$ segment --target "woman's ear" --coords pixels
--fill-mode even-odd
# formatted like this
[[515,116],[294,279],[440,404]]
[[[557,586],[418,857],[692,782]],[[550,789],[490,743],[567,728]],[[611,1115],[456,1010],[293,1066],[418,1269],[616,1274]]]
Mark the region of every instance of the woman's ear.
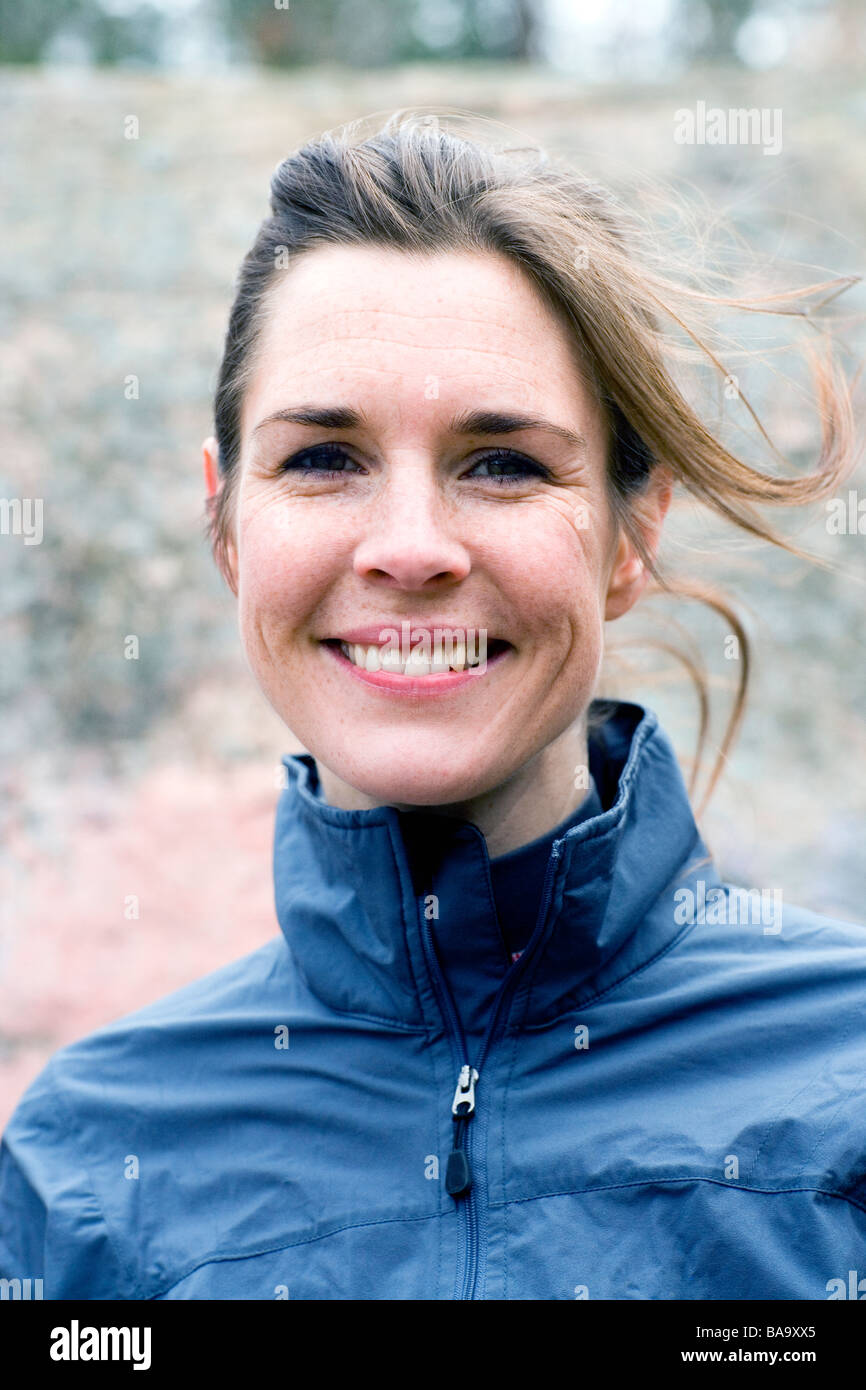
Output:
[[[620,617],[631,609],[645,588],[649,578],[648,572],[632,541],[624,529],[620,527],[608,583],[604,616],[606,621]],[[673,481],[669,470],[657,466],[652,473],[646,489],[632,506],[632,513],[649,555],[654,559],[659,546],[663,524],[672,497]]]
[[[219,452],[217,440],[211,436],[204,441],[202,448],[205,483],[209,510],[213,511],[220,493],[225,485],[225,478],[220,478],[219,465]],[[231,590],[237,597],[237,555],[233,537],[228,537],[224,542],[214,534],[213,543],[214,559]]]

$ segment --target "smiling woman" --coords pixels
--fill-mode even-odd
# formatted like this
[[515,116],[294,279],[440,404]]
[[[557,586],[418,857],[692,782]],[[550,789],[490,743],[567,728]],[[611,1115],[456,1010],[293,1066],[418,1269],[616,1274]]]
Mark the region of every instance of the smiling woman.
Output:
[[[349,809],[379,804],[448,806],[480,827],[494,853],[504,853],[553,829],[584,797],[569,771],[588,760],[582,716],[599,677],[605,618],[615,618],[635,601],[647,575],[626,535],[618,533],[607,497],[608,432],[602,411],[582,378],[567,334],[518,267],[500,254],[460,251],[410,255],[394,247],[327,246],[301,256],[273,287],[239,424],[239,454],[229,502],[235,522],[224,539],[225,572],[238,595],[241,631],[251,668],[275,709],[319,760],[326,801]],[[406,670],[380,672],[378,652],[389,630],[405,621],[419,637],[435,628],[483,634],[494,650],[482,673],[421,671],[416,657]],[[646,483],[643,499],[648,546],[654,546],[670,493],[669,474],[660,467]],[[204,446],[208,486],[218,496],[220,445],[214,438]],[[339,643],[361,648],[348,659]],[[513,807],[503,820],[500,797]]]
[[[803,504],[831,494],[851,465],[851,402],[831,358],[817,366],[824,441],[812,474],[763,473],[727,450],[681,393],[665,360],[665,320],[684,327],[705,296],[638,266],[612,198],[566,167],[398,112],[369,136],[357,125],[309,144],[282,162],[272,180],[272,209],[241,269],[203,462],[213,551],[238,604],[241,639],[257,685],[307,752],[287,757],[273,848],[279,934],[267,947],[58,1053],[19,1104],[0,1153],[0,1269],[6,1278],[43,1277],[46,1296],[124,1299],[819,1299],[864,1258],[866,947],[861,929],[722,882],[703,841],[671,746],[650,709],[596,700],[607,623],[624,616],[649,589],[677,591],[657,557],[673,489],[681,488],[754,536],[782,545],[759,504]],[[743,712],[747,660],[712,782]],[[714,604],[746,641],[722,598],[681,584]]]

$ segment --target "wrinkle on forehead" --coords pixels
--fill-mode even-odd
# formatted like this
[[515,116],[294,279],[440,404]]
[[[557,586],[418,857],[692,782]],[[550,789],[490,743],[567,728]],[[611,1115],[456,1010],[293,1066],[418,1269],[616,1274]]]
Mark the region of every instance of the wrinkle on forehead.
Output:
[[[256,346],[256,362],[244,404],[245,424],[248,404],[270,388],[285,390],[312,374],[372,371],[400,378],[427,363],[428,374],[446,380],[458,354],[464,358],[462,373],[471,376],[494,367],[504,374],[507,390],[520,389],[520,404],[541,408],[554,389],[562,392],[561,410],[573,402],[575,375],[595,404],[595,391],[581,367],[574,338],[529,277],[507,257],[487,252],[441,252],[422,257],[406,252],[367,247],[321,247],[305,253],[284,272],[285,279],[270,291]],[[370,363],[371,352],[398,348],[412,364]],[[423,294],[418,310],[400,304],[399,295]],[[495,335],[495,344],[473,341],[473,336]],[[411,285],[403,284],[402,270],[409,268]],[[438,329],[437,342],[431,342],[432,328]],[[449,339],[448,326],[457,331]],[[274,401],[274,409],[288,402]]]

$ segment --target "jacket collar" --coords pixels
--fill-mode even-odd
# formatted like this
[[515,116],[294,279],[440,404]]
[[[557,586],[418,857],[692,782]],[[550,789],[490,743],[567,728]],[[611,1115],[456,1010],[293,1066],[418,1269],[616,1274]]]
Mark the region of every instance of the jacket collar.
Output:
[[[321,801],[315,759],[305,754],[283,757],[288,783],[278,802],[274,846],[275,901],[279,923],[306,984],[327,1007],[413,1030],[442,1026],[425,934],[429,932],[468,1038],[477,1041],[509,964],[495,915],[485,838],[471,822],[424,812],[401,812],[391,805],[363,811],[341,810]],[[524,1025],[540,1024],[584,1003],[651,960],[679,935],[671,894],[689,867],[718,882],[697,829],[675,754],[653,711],[625,702],[610,706],[594,702],[592,715],[606,718],[590,737],[591,766],[605,809],[553,841],[544,900],[520,981]]]

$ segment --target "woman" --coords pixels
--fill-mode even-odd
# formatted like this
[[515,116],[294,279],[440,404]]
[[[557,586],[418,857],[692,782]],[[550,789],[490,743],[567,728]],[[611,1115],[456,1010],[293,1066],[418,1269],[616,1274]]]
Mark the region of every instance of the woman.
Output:
[[275,895],[281,934],[262,949],[57,1053],[18,1106],[2,1146],[0,1270],[6,1278],[43,1278],[45,1297],[103,1299],[825,1299],[866,1263],[865,944],[862,929],[723,884],[703,843],[671,746],[651,710],[595,701],[606,623],[625,614],[660,576],[656,556],[673,486],[681,486],[751,533],[782,544],[756,506],[829,496],[850,464],[848,397],[830,370],[822,378],[826,446],[810,477],[767,476],[734,456],[701,424],[664,367],[662,313],[682,322],[671,287],[635,264],[607,195],[565,169],[397,114],[366,140],[351,126],[288,157],[272,179],[272,209],[242,267],[204,457],[215,555],[237,599],[243,647],[260,688],[309,753],[287,757],[275,831]]

